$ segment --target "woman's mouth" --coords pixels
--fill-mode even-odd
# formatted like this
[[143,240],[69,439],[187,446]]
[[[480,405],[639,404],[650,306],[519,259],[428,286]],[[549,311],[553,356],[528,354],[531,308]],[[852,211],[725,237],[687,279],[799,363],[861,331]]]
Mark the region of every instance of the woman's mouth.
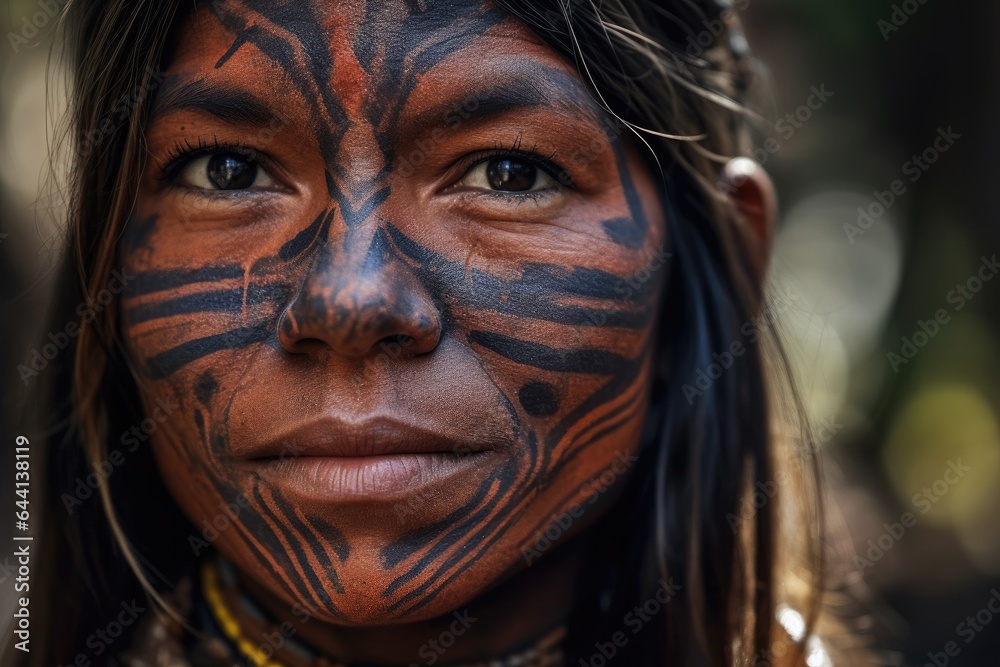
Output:
[[385,501],[399,501],[413,494],[420,494],[430,487],[444,485],[454,478],[468,475],[484,464],[491,453],[459,454],[448,452],[417,453],[351,456],[300,456],[254,460],[253,469],[264,479],[288,490],[294,496],[305,496],[337,503]]
[[456,441],[435,433],[428,427],[379,416],[356,423],[329,417],[279,432],[262,443],[232,453],[264,480],[281,488],[293,497],[337,503],[398,501],[463,477],[465,484],[480,476],[474,473],[491,465],[498,443]]

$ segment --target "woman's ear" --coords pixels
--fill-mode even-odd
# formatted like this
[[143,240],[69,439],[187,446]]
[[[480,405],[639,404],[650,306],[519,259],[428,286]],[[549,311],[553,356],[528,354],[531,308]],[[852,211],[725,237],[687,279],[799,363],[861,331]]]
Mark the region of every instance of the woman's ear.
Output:
[[739,226],[743,240],[753,264],[758,284],[763,286],[772,251],[774,230],[777,216],[777,207],[775,190],[771,179],[761,165],[748,158],[740,157],[729,161],[722,169],[719,179],[719,187],[726,196],[736,212]]

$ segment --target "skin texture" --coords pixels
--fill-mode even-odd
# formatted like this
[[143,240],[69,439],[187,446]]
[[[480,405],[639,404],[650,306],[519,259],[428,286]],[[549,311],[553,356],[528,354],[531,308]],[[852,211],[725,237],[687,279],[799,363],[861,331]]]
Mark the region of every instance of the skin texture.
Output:
[[[149,413],[164,395],[180,405],[149,439],[171,495],[199,529],[221,516],[228,520],[213,543],[275,608],[308,609],[315,620],[339,626],[380,626],[432,619],[467,605],[497,585],[565,558],[542,548],[539,559],[524,556],[547,531],[562,543],[592,523],[626,482],[647,407],[665,262],[664,214],[648,169],[589,98],[577,73],[529,31],[488,4],[469,2],[351,1],[329,3],[218,2],[183,18],[147,130],[148,164],[142,176],[136,211],[121,242],[121,265],[134,276],[124,295],[121,330]],[[204,190],[213,145],[234,146],[259,162],[258,180],[249,190]],[[496,191],[483,178],[483,164],[505,157],[551,170],[536,193]],[[568,531],[558,524],[578,504]],[[383,454],[375,475],[371,456]]]

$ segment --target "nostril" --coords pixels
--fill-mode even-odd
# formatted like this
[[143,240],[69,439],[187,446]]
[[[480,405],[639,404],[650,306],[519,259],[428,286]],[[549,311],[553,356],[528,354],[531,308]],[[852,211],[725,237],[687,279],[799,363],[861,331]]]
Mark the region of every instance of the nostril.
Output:
[[397,334],[384,337],[379,342],[379,354],[390,359],[395,359],[404,354],[410,353],[414,346],[415,338],[406,334]]
[[404,347],[412,343],[414,339],[413,337],[406,334],[398,334],[396,335],[388,336],[387,339],[399,344]]

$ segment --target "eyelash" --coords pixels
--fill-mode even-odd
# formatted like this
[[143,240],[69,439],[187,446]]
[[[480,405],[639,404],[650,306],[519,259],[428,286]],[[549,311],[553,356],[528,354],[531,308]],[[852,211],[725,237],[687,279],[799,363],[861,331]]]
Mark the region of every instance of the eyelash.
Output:
[[521,137],[519,137],[510,145],[497,142],[492,149],[469,156],[462,162],[461,173],[463,178],[474,168],[495,158],[515,158],[529,163],[543,171],[554,181],[556,185],[544,190],[522,192],[482,191],[477,195],[494,198],[508,205],[519,206],[529,201],[537,204],[542,200],[550,197],[566,187],[572,187],[572,181],[564,182],[565,179],[569,179],[569,173],[555,161],[556,151],[544,156],[537,151],[537,144],[526,150],[521,148]]
[[167,154],[159,169],[162,179],[168,181],[174,181],[184,167],[195,159],[216,153],[229,152],[237,154],[266,168],[266,161],[259,152],[240,143],[221,142],[214,135],[211,142],[206,142],[199,137],[196,146],[186,139],[181,142],[177,142]]

